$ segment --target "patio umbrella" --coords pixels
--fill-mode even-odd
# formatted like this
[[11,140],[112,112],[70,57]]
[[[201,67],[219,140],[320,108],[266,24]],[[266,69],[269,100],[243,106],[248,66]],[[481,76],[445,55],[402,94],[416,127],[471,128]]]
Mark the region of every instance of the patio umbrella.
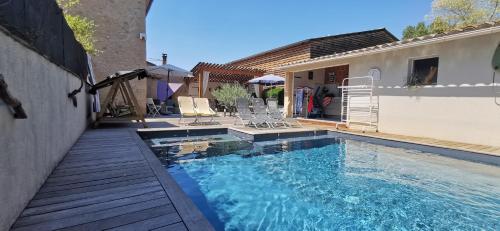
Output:
[[[146,68],[146,70],[148,74],[154,77],[164,79],[166,78],[167,84],[168,86],[171,79],[176,83],[182,83],[184,79],[185,78],[189,78],[194,77],[192,73],[179,67],[169,64],[163,64],[165,65],[158,66],[154,66]],[[169,87],[167,87],[167,98],[169,95]]]
[[283,78],[283,77],[270,74],[261,77],[255,78],[247,82],[251,84],[268,85],[281,85],[285,83],[285,78]]

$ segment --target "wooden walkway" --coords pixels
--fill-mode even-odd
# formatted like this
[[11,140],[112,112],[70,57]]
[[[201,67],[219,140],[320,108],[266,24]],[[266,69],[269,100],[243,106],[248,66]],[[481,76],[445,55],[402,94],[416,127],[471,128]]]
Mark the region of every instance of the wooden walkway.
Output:
[[88,130],[82,135],[63,160],[52,173],[22,213],[13,226],[12,230],[169,230],[212,230],[211,226],[191,201],[182,191],[149,149],[132,129],[124,128],[120,129],[110,129]]

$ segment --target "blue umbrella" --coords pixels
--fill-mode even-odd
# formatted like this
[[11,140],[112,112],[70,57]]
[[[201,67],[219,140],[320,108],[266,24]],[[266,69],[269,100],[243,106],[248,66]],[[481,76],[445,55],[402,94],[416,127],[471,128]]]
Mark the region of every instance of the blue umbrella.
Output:
[[270,74],[261,77],[255,78],[249,81],[248,83],[253,84],[268,85],[281,85],[285,83],[285,78],[283,78],[283,77]]

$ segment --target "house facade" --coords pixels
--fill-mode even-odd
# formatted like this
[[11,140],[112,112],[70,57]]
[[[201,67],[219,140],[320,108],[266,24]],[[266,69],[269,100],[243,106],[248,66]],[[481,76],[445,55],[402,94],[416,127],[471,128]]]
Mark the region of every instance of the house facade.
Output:
[[378,131],[386,133],[432,138],[467,143],[500,146],[500,137],[497,133],[500,129],[500,87],[498,77],[500,72],[492,67],[492,58],[500,42],[500,23],[488,23],[443,34],[433,35],[361,49],[284,65],[279,71],[286,71],[285,102],[285,110],[288,115],[292,115],[294,111],[294,89],[306,83],[300,77],[312,72],[320,76],[327,76],[337,67],[348,68],[348,77],[368,76],[370,70],[377,69],[380,74],[380,78],[374,78],[374,100],[377,110]]
[[[298,61],[302,61],[323,56],[372,46],[390,42],[398,41],[397,38],[384,28],[372,30],[329,36],[308,39],[266,51],[243,58],[229,62],[223,65],[245,68],[264,70],[266,74],[273,74],[285,77],[285,72],[277,68],[287,63]],[[176,95],[182,95],[199,96],[199,91],[198,84],[196,83],[190,84],[188,88],[182,89]],[[204,97],[213,98],[211,92],[222,85],[225,81],[212,81],[208,80],[208,90],[202,96]],[[262,87],[255,89],[251,88],[258,96],[262,91]]]
[[[94,73],[98,82],[110,75],[123,70],[132,70],[146,67],[146,43],[145,39],[146,29],[146,16],[152,4],[153,0],[109,0],[105,1],[99,0],[86,0],[81,2],[71,10],[76,14],[90,18],[97,24],[95,35],[96,41],[95,46],[99,53],[93,57],[92,62]],[[131,84],[135,94],[142,108],[145,112],[145,106],[147,90],[147,83],[143,80],[134,80]],[[103,101],[108,89],[103,89],[100,94],[101,102]]]

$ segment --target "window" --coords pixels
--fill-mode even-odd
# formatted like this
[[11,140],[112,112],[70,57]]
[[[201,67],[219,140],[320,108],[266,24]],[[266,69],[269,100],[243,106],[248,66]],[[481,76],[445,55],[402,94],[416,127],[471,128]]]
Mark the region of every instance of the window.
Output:
[[433,85],[437,84],[438,70],[439,58],[437,57],[430,58],[411,60],[411,71],[409,75],[407,85],[411,86],[426,85]]

